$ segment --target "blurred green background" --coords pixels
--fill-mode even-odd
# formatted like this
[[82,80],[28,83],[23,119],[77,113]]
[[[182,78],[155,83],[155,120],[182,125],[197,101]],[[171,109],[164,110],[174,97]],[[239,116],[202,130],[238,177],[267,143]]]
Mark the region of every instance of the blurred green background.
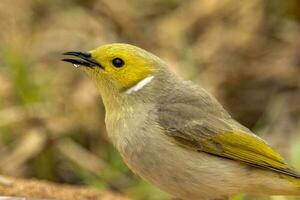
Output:
[[[62,52],[73,50],[89,50],[106,43],[123,42],[134,44],[146,49],[163,58],[176,73],[201,85],[216,96],[235,118],[265,139],[287,158],[296,168],[300,169],[300,19],[300,1],[296,0],[184,0],[63,0],[0,0],[0,174],[21,177],[32,177],[70,184],[82,184],[101,189],[109,189],[139,200],[170,199],[167,195],[133,175],[107,139],[104,121],[105,110],[101,102],[101,98],[93,84],[82,72],[60,61]],[[288,199],[284,197],[259,197],[240,195],[232,199]]]

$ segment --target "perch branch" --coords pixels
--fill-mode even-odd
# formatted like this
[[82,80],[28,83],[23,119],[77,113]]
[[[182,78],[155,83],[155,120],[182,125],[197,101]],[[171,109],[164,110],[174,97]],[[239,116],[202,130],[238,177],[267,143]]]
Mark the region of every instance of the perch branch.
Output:
[[63,184],[54,183],[47,181],[37,180],[33,179],[29,180],[27,179],[11,178],[0,176],[0,196],[4,196],[25,197],[29,199],[34,199],[36,200],[41,199],[45,200],[49,199],[68,200],[72,199],[73,200],[92,200],[90,199],[97,200],[129,200],[129,199],[113,193],[109,191],[98,191],[98,190],[82,186],[74,186]]

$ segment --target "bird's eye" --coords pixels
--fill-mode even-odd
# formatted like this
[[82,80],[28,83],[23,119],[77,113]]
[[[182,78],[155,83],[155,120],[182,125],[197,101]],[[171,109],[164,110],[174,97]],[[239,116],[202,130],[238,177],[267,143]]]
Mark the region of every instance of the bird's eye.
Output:
[[125,62],[120,58],[114,58],[112,61],[112,63],[115,67],[119,68],[123,66],[124,66]]

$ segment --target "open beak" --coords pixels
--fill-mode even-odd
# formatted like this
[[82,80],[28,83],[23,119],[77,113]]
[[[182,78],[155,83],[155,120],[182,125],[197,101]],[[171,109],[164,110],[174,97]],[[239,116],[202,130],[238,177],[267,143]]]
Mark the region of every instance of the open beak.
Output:
[[63,55],[67,55],[74,56],[79,58],[81,59],[76,59],[70,58],[62,59],[62,61],[68,62],[74,64],[72,65],[78,66],[78,65],[92,68],[96,67],[100,67],[100,68],[104,69],[103,66],[94,59],[92,57],[91,53],[85,52],[77,52],[73,51],[75,52],[67,52],[63,53]]

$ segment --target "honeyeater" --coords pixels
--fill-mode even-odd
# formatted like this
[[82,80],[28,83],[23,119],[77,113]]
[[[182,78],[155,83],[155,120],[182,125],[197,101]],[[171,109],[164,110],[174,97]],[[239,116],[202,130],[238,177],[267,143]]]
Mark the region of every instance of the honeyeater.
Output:
[[63,54],[71,57],[62,60],[81,67],[95,83],[102,97],[106,112],[105,122],[109,138],[120,153],[122,157],[131,170],[176,198],[187,200],[200,200],[223,199],[239,193],[278,195],[300,195],[300,175],[286,163],[282,157],[263,140],[232,118],[216,99],[201,87],[190,82],[182,79],[169,70],[167,64],[158,57],[138,47],[127,44],[115,43],[102,46],[88,52],[72,51]]

